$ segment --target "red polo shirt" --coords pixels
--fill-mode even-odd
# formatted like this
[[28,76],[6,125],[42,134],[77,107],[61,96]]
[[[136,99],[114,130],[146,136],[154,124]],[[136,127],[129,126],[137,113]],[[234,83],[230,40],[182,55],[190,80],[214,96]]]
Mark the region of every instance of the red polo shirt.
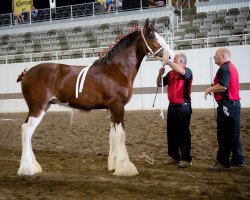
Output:
[[221,92],[214,93],[215,99],[218,102],[229,100],[240,100],[239,93],[239,77],[238,72],[234,65],[229,61],[227,62],[225,62],[218,70],[214,79],[214,83],[215,85],[218,84],[222,86],[227,88],[225,91]]
[[168,98],[170,102],[170,103],[177,104],[187,103],[191,103],[191,88],[193,76],[192,78],[192,71],[184,66],[183,67],[186,71],[185,75],[181,75],[181,74],[176,72],[173,70],[169,71],[165,77],[163,79],[163,84],[164,86],[168,85],[167,92]]

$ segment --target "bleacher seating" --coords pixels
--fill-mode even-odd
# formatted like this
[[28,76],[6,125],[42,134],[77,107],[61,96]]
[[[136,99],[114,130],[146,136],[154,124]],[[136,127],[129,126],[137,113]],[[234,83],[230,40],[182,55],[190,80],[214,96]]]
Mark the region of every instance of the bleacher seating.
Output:
[[[227,10],[225,9],[217,11],[201,12],[194,15],[194,20],[187,20],[183,17],[184,21],[179,23],[179,30],[178,28],[174,31],[174,35],[173,40],[176,41],[175,49],[203,48],[204,47],[215,47],[220,46],[248,44],[246,39],[243,39],[244,35],[242,34],[249,34],[250,30],[250,26],[249,7],[244,7],[240,8],[234,8]],[[196,36],[189,38],[186,36],[192,32]],[[187,39],[191,40],[191,44],[186,41]]]
[[[9,35],[5,35],[1,37],[1,45],[2,49],[6,46],[7,54],[14,54],[17,46],[20,48],[19,51],[21,54],[21,47],[23,47],[23,53],[35,53],[45,51],[54,51],[67,50],[81,48],[94,48],[110,44],[116,39],[122,34],[127,34],[129,28],[132,30],[135,24],[139,26],[139,20],[128,21],[116,25],[111,27],[108,23],[100,25],[88,27],[75,27],[71,29],[65,29],[58,30],[52,29],[47,31],[35,32],[34,33],[28,32],[24,34],[13,35],[12,43],[9,43]],[[166,26],[162,23],[156,23],[156,28],[162,31]]]
[[[8,59],[12,62],[33,61],[38,61],[54,59],[64,59],[95,56],[99,56],[110,44],[114,45],[117,39],[122,35],[126,35],[129,29],[133,30],[135,24],[140,28],[144,25],[145,19],[140,20],[135,20],[103,24],[83,27],[79,26],[72,28],[61,29],[57,30],[53,29],[45,31],[29,32],[22,34],[0,35],[0,56],[9,55]],[[250,44],[250,36],[242,34],[249,34],[250,24],[249,7],[242,7],[244,8],[234,9],[205,12],[195,14],[189,12],[187,16],[183,16],[184,21],[179,21],[178,26],[171,30],[173,36],[174,48],[179,50],[194,48],[214,47],[232,45]],[[155,26],[159,33],[163,33],[169,29],[169,17],[161,17],[155,18],[156,24]],[[56,19],[69,18],[70,11],[66,8],[58,8],[54,14]],[[80,12],[85,14],[90,11],[88,6],[78,6],[73,9],[73,14],[79,16]],[[49,13],[45,9],[40,15],[46,16]],[[5,59],[0,59],[0,63],[5,61]],[[0,23],[4,23],[2,17]]]

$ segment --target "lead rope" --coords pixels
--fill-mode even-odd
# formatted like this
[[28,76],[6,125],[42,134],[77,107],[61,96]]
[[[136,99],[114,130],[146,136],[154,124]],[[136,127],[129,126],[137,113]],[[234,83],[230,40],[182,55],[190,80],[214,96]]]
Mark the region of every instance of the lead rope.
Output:
[[[163,79],[163,75],[161,75],[161,92],[160,107],[160,115],[162,118],[163,119],[164,119],[163,106],[162,105],[163,97],[164,93],[163,95],[164,91]],[[162,62],[162,64],[164,68],[164,64]]]
[[[210,57],[210,72],[211,86],[213,85],[213,79],[212,81],[213,77],[213,64],[212,57]],[[216,115],[215,100],[213,92],[211,95],[213,96],[213,104],[215,116],[216,119]]]

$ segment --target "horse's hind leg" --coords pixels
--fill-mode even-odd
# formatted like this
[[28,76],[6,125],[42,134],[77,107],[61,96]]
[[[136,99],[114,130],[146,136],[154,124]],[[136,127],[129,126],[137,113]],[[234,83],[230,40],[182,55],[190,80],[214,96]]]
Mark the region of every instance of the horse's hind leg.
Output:
[[45,114],[45,113],[43,110],[39,116],[40,117],[33,117],[29,116],[27,120],[27,122],[22,125],[22,153],[20,165],[18,172],[17,171],[18,175],[33,175],[37,173],[42,172],[42,169],[40,165],[36,160],[35,156],[32,149],[32,143],[31,145],[32,136],[37,126],[38,126],[42,119]]

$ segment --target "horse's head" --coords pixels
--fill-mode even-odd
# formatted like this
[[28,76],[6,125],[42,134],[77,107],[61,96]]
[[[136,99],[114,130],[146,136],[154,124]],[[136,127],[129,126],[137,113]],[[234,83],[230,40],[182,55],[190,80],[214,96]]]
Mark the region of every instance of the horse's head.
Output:
[[174,53],[166,42],[163,37],[159,36],[161,35],[157,33],[154,27],[155,22],[149,23],[149,19],[147,19],[143,28],[141,31],[142,37],[144,41],[145,45],[146,51],[149,52],[157,58],[163,61],[163,63],[166,63],[168,59],[169,60],[173,61],[174,57]]

